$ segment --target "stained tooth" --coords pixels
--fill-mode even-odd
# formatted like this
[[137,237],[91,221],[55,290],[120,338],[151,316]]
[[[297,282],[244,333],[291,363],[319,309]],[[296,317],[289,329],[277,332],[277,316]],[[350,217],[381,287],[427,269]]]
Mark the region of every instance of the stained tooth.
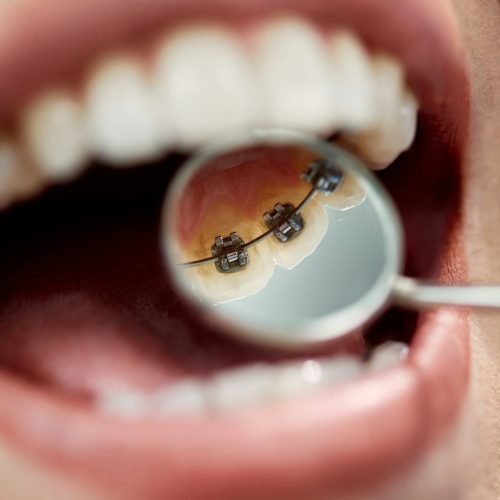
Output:
[[236,37],[222,28],[207,26],[194,29],[186,29],[168,37],[159,48],[156,66],[156,86],[158,90],[160,107],[164,120],[166,129],[175,134],[177,142],[186,147],[198,146],[218,134],[253,125],[258,113],[258,104],[248,59]]
[[159,130],[157,111],[151,89],[144,70],[139,63],[130,57],[122,56],[115,56],[104,61],[92,71],[86,86],[86,116],[88,125],[90,145],[97,156],[112,164],[125,165],[142,160],[149,160],[160,151]]
[[298,19],[289,18],[274,21],[260,29],[255,38],[255,59],[258,79],[262,90],[263,99],[267,115],[268,125],[281,126],[318,133],[329,132],[333,124],[333,95],[330,85],[327,59],[324,44],[317,30],[306,22]]
[[294,239],[283,244],[273,236],[268,240],[276,264],[285,269],[291,270],[300,263],[303,259],[312,254],[321,242],[328,228],[329,221],[328,216],[324,207],[319,201],[313,200],[305,207],[301,214],[305,222],[305,226],[301,233]]
[[400,342],[386,342],[374,350],[369,360],[368,367],[370,371],[378,371],[390,368],[396,366],[402,362],[408,357],[409,351],[409,347],[407,344]]
[[11,203],[36,194],[44,186],[44,181],[39,172],[29,166],[29,163],[13,140],[0,136],[0,208],[4,208]]
[[76,177],[86,163],[87,157],[84,126],[81,109],[78,103],[67,93],[60,91],[45,95],[32,104],[23,115],[21,121],[21,130],[26,146],[36,165],[49,179],[56,181],[63,181]]
[[342,130],[352,130],[365,129],[373,123],[374,115],[374,107],[373,98],[374,94],[372,73],[370,59],[368,54],[359,40],[353,35],[347,32],[341,32],[332,34],[327,43],[332,83],[332,91],[335,98],[335,125]]
[[248,249],[249,263],[247,267],[239,272],[224,274],[217,271],[214,264],[209,264],[186,269],[186,278],[203,300],[213,304],[218,304],[245,297],[257,293],[267,286],[274,273],[274,262],[270,247],[266,241]]

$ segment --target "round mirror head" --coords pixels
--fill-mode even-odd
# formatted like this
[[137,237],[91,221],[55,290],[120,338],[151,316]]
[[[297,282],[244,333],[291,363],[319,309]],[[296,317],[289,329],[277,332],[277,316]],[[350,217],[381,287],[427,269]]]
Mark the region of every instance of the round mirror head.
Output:
[[372,319],[388,302],[394,282],[401,268],[402,244],[400,221],[389,197],[373,175],[354,157],[338,147],[301,134],[282,131],[255,131],[217,146],[205,149],[182,168],[170,184],[165,202],[162,223],[162,246],[168,269],[182,294],[211,322],[227,333],[245,340],[278,347],[291,348],[326,342],[357,330]]

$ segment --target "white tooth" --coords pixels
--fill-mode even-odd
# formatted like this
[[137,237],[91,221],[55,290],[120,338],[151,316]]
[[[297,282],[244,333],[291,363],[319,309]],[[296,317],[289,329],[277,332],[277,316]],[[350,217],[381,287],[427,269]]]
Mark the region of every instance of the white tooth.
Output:
[[344,177],[340,186],[331,194],[326,196],[319,194],[318,199],[320,202],[328,206],[337,210],[348,210],[357,206],[365,200],[366,194],[358,181],[348,174],[344,174]]
[[114,393],[110,393],[100,397],[97,402],[97,408],[102,412],[106,414],[115,415],[127,418],[134,419],[141,418],[148,414],[150,410],[149,398],[144,394],[133,392],[118,392]]
[[160,150],[157,112],[150,83],[147,79],[145,72],[139,63],[130,57],[122,56],[115,56],[104,61],[92,71],[86,86],[86,106],[90,145],[98,157],[102,158],[109,163],[122,165],[153,158]]
[[238,409],[249,408],[264,404],[274,399],[276,375],[275,370],[266,365],[256,365],[248,367],[227,371],[217,376],[212,380],[207,388],[209,403],[212,410],[221,411],[229,411]]
[[218,272],[213,263],[185,269],[185,278],[191,283],[194,290],[201,299],[212,304],[218,304],[246,297],[256,293],[265,288],[273,276],[275,267],[271,250],[268,242],[264,241],[248,249],[249,263],[246,268],[238,272],[225,274]]
[[395,160],[400,154],[411,146],[416,132],[418,104],[414,96],[404,88],[403,72],[399,64],[388,56],[377,56],[373,62],[373,68],[376,110],[376,118],[372,128],[352,137],[355,147],[370,163],[371,168],[384,168]]
[[361,361],[353,357],[301,361],[295,361],[274,365],[256,365],[226,372],[214,378],[208,387],[210,406],[213,410],[222,411],[228,411],[255,407],[296,398],[317,392],[345,381],[353,379],[363,372],[363,365]]
[[56,181],[68,180],[77,176],[87,161],[84,126],[81,109],[77,101],[65,92],[60,91],[44,95],[30,106],[22,116],[21,129],[27,149],[39,169],[50,179]]
[[417,121],[418,105],[416,100],[410,92],[406,91],[400,98],[399,104],[391,122],[388,122],[383,126],[365,134],[361,134],[358,138],[354,138],[354,142],[361,153],[369,162],[371,169],[377,169],[384,168],[392,163],[400,154],[408,149],[413,142],[416,133],[417,125]]
[[332,83],[332,91],[335,98],[335,124],[338,129],[353,130],[365,129],[373,123],[374,113],[373,95],[374,95],[372,70],[369,56],[362,44],[354,35],[346,32],[332,34],[327,43]]
[[330,359],[310,360],[303,362],[293,362],[279,369],[276,385],[276,391],[279,399],[295,398],[304,394],[309,393],[317,392],[327,387],[331,387],[337,384],[354,378],[363,372],[363,365],[361,361],[353,357],[340,357]]
[[0,208],[4,208],[11,203],[36,194],[44,186],[44,181],[39,172],[29,166],[28,161],[21,152],[15,143],[11,140],[0,136]]
[[255,38],[255,59],[258,79],[262,90],[268,125],[288,127],[318,133],[330,132],[333,124],[333,95],[330,85],[327,57],[322,38],[316,29],[305,21],[293,18],[287,18],[274,21],[260,28]]
[[209,412],[228,412],[253,408],[288,400],[315,393],[338,384],[358,377],[363,371],[363,364],[359,359],[349,356],[302,361],[293,361],[274,365],[268,364],[256,364],[240,368],[227,370],[204,381],[193,379],[180,382],[160,391],[150,394],[144,394],[132,392],[114,393],[103,396],[97,401],[97,406],[102,412],[127,418],[159,417],[175,415],[201,416]]
[[301,214],[305,222],[305,226],[301,233],[294,239],[282,244],[273,236],[268,240],[276,264],[285,269],[291,270],[299,264],[305,258],[314,252],[325,236],[329,223],[328,216],[324,207],[319,201],[313,200],[302,210]]
[[181,413],[184,415],[199,415],[204,412],[207,404],[207,400],[204,388],[201,383],[194,380],[188,380],[177,383],[171,387],[157,393],[150,398],[150,402],[151,412],[157,415],[168,415]]
[[369,360],[368,367],[370,371],[379,371],[396,366],[406,359],[407,359],[409,352],[409,347],[407,344],[400,342],[386,342],[374,350]]
[[257,114],[257,101],[251,71],[247,57],[237,38],[227,31],[218,27],[205,26],[194,29],[185,29],[168,38],[161,44],[156,63],[156,85],[158,90],[160,107],[164,117],[164,124],[169,133],[173,130],[177,140],[183,147],[191,147],[200,145],[218,134],[253,125]]

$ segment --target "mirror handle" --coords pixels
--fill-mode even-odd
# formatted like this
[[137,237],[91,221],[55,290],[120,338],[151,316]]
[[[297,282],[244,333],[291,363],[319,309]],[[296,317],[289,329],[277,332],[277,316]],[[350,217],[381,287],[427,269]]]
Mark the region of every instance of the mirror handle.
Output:
[[414,309],[419,309],[436,306],[444,306],[442,305],[494,309],[500,309],[500,286],[444,286],[422,282],[415,279],[400,276],[396,280],[393,290],[393,295],[394,301],[397,305]]

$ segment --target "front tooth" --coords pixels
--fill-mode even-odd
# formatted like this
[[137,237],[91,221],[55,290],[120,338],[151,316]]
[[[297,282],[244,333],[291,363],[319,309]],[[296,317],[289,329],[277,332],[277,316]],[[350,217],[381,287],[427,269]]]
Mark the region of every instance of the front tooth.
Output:
[[313,200],[302,210],[301,214],[305,222],[305,225],[302,231],[296,238],[285,243],[282,243],[273,236],[268,240],[270,245],[275,262],[282,268],[290,270],[297,266],[305,258],[314,252],[323,239],[328,228],[329,221],[328,216],[324,207],[319,201]]
[[255,38],[255,60],[258,79],[261,87],[268,125],[287,127],[318,133],[329,132],[333,124],[333,95],[330,85],[326,53],[322,38],[316,29],[304,21],[296,19],[280,19],[270,23],[259,30]]
[[63,181],[76,177],[85,165],[87,158],[84,123],[80,106],[69,94],[61,91],[51,93],[43,96],[29,106],[23,115],[21,121],[21,132],[29,153],[39,169],[50,179],[56,181]]
[[386,342],[375,349],[370,358],[368,365],[369,371],[379,371],[393,367],[398,365],[402,362],[407,359],[409,352],[409,347],[407,344],[400,342]]
[[0,136],[0,208],[4,208],[11,203],[34,195],[44,186],[44,180],[38,171],[31,167],[27,160],[13,140]]
[[332,34],[327,42],[328,54],[332,83],[332,91],[335,97],[335,124],[339,130],[354,130],[365,129],[373,123],[374,115],[374,107],[373,98],[374,92],[372,80],[373,80],[370,59],[368,54],[359,40],[353,35],[347,32],[341,32]]
[[158,134],[157,111],[150,86],[143,69],[138,62],[130,57],[122,56],[115,56],[104,61],[92,72],[86,86],[86,114],[90,144],[97,156],[112,164],[128,164],[153,158],[160,151]]
[[219,304],[246,297],[259,292],[267,286],[274,273],[274,265],[273,256],[268,242],[264,241],[248,249],[249,263],[247,267],[238,272],[225,274],[218,271],[213,263],[185,269],[185,278],[191,286],[200,299],[212,304]]
[[156,63],[156,86],[158,91],[160,107],[167,130],[171,130],[182,147],[196,147],[219,134],[254,125],[258,112],[256,95],[248,59],[235,36],[222,28],[207,26],[196,29],[186,29],[168,37],[160,46]]

